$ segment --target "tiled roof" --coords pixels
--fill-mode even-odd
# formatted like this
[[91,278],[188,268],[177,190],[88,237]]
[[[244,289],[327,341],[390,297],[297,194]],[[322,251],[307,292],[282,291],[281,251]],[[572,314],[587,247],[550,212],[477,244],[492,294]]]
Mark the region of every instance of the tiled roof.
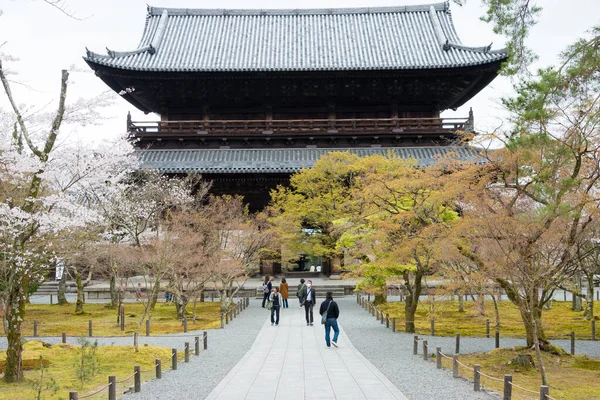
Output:
[[491,51],[489,46],[475,48],[462,45],[453,25],[448,3],[430,5],[376,8],[325,9],[317,10],[239,10],[177,9],[149,7],[145,29],[139,47],[132,51],[121,52],[109,50],[107,56],[88,51],[85,58],[88,62],[121,69],[147,71],[285,71],[421,69],[458,67],[490,63],[507,58],[504,50]]
[[477,152],[473,148],[458,146],[443,146],[438,147],[409,147],[340,149],[308,148],[286,149],[220,149],[140,150],[140,157],[142,168],[149,169],[155,169],[165,173],[184,173],[193,172],[217,174],[222,173],[293,173],[304,167],[312,167],[321,156],[333,151],[347,151],[362,156],[377,154],[387,155],[390,150],[406,159],[416,159],[420,165],[431,165],[441,158],[451,158],[464,161],[471,161],[479,159]]

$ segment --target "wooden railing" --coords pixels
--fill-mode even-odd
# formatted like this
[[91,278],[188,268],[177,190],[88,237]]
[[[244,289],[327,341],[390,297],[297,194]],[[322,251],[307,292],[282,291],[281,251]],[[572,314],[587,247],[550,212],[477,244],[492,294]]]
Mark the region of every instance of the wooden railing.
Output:
[[426,131],[439,132],[466,129],[469,119],[465,118],[372,118],[370,119],[313,119],[291,120],[192,120],[186,121],[128,122],[128,132],[134,136],[148,134],[226,134],[230,135],[265,134],[296,134],[327,133],[377,132],[388,133],[399,133],[407,131]]

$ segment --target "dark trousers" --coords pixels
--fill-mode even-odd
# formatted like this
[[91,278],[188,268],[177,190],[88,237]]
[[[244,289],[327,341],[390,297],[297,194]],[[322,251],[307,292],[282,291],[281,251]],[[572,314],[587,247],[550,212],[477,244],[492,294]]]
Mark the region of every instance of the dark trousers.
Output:
[[283,299],[283,308],[289,308],[288,299]]
[[313,305],[312,301],[305,301],[304,305],[305,309],[306,322],[312,324],[313,322],[313,311],[314,303]]
[[262,306],[264,309],[265,305],[265,304],[269,297],[270,293],[264,293],[263,297]]
[[271,323],[273,323],[278,324],[279,322],[280,311],[280,307],[278,306],[273,306],[271,309]]

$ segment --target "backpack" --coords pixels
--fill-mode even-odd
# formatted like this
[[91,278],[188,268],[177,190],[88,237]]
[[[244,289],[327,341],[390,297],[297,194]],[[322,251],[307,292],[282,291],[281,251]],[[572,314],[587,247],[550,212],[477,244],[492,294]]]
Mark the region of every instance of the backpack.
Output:
[[297,297],[302,297],[303,293],[303,289],[307,286],[305,284],[301,284],[303,285],[298,289],[297,293]]
[[266,293],[270,293],[270,291],[267,284],[263,284],[263,292]]

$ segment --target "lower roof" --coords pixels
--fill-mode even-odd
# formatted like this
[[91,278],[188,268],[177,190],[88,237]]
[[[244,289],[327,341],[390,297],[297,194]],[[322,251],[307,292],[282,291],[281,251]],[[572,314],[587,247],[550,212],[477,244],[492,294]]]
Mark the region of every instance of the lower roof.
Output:
[[347,151],[362,156],[368,156],[376,154],[386,155],[391,151],[405,159],[415,159],[419,165],[433,165],[438,159],[449,158],[461,161],[474,161],[480,159],[477,150],[469,147],[459,146],[431,146],[429,147],[392,147],[370,148],[304,148],[282,149],[175,149],[139,150],[141,165],[142,169],[154,169],[164,173],[190,173],[217,174],[294,173],[303,168],[310,168],[321,157],[331,152],[343,152]]

